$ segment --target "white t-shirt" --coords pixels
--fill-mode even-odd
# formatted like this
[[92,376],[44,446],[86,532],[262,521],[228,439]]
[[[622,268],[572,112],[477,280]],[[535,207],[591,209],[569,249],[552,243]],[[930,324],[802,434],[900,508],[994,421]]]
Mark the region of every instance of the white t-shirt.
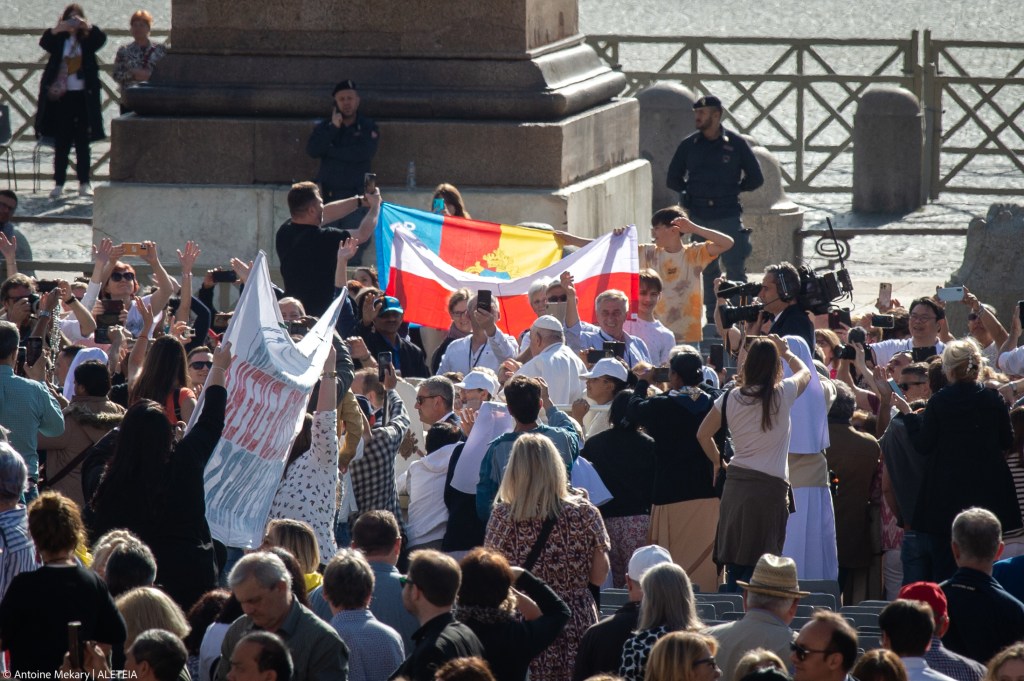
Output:
[[672,348],[676,345],[675,334],[658,320],[651,322],[637,318],[625,321],[623,329],[629,334],[641,338],[647,346],[653,364],[658,367],[667,365]]
[[[894,339],[877,342],[869,345],[874,355],[876,366],[886,366],[893,356],[899,352],[908,352],[912,350],[914,342],[912,338],[907,338],[903,339]],[[941,355],[944,349],[944,344],[936,338],[935,346],[937,354]]]
[[[799,384],[793,376],[783,380],[775,390],[778,411],[772,415],[772,428],[766,432],[761,430],[762,408],[760,400],[742,395],[738,389],[730,391],[726,414],[735,456],[730,464],[764,473],[788,481],[788,457],[791,431],[790,411],[798,395]],[[715,401],[715,407],[720,413],[724,394]]]

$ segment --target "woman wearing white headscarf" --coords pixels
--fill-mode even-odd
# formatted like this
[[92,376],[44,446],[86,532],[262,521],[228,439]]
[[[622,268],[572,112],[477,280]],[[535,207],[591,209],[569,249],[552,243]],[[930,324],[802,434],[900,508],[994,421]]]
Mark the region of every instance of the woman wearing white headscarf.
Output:
[[[791,431],[788,461],[790,480],[796,511],[789,516],[783,555],[795,559],[802,579],[838,580],[838,562],[834,512],[829,485],[828,464],[823,452],[829,445],[826,396],[819,374],[813,370],[813,357],[805,340],[796,336],[785,336],[791,351],[807,366],[812,368],[810,381],[806,390],[798,397],[791,410]],[[786,375],[792,375],[791,368],[785,366]]]

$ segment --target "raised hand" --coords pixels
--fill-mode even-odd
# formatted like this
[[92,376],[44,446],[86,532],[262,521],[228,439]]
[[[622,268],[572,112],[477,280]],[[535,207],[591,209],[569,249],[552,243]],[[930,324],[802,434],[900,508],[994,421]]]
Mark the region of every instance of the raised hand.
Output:
[[177,253],[183,275],[191,274],[194,265],[201,251],[197,243],[190,240],[186,242],[184,253],[179,249]]

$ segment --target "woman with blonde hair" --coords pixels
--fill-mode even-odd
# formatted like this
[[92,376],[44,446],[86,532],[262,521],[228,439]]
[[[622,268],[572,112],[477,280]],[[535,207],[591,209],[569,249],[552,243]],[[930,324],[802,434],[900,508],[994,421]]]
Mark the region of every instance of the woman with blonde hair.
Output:
[[602,585],[609,571],[609,539],[599,512],[589,501],[569,490],[565,464],[549,439],[543,435],[524,433],[515,441],[487,527],[484,544],[503,553],[510,563],[528,570],[548,584],[569,607],[572,614],[565,628],[555,641],[531,662],[530,673],[531,681],[568,681],[571,677],[579,643],[586,629],[597,621],[597,610],[588,585]]
[[925,409],[920,431],[914,439],[915,448],[924,457],[925,468],[922,486],[929,493],[920,495],[909,524],[915,531],[929,536],[927,547],[933,570],[930,580],[940,582],[950,577],[956,569],[950,544],[953,518],[963,509],[976,506],[988,509],[998,517],[1004,533],[1019,529],[1023,524],[1013,479],[1005,455],[1014,441],[1009,414],[1002,398],[996,390],[984,386],[978,379],[983,360],[975,344],[969,341],[953,341],[945,346],[942,356],[942,370],[950,383],[931,397]]
[[121,595],[115,602],[125,622],[127,632],[126,647],[130,646],[138,635],[150,629],[162,629],[170,632],[182,639],[190,633],[190,627],[183,611],[167,594],[154,587],[138,587]]
[[1016,643],[1005,648],[994,656],[989,662],[983,681],[1015,681],[1024,676],[1024,643]]
[[899,656],[890,650],[884,649],[874,649],[866,652],[859,657],[850,674],[859,681],[907,681],[908,677],[906,670]]
[[322,576],[318,571],[321,561],[316,537],[310,525],[304,522],[290,519],[278,518],[270,521],[267,526],[264,541],[261,549],[272,547],[280,547],[289,552],[296,560],[303,573],[307,591],[311,591],[322,583]]
[[770,669],[774,669],[782,673],[787,674],[786,666],[782,659],[775,653],[768,649],[759,647],[752,650],[743,655],[736,664],[736,667],[731,677],[737,681],[741,681],[750,674]]
[[716,641],[713,637],[700,633],[687,631],[669,633],[658,641],[651,651],[644,681],[716,681],[721,675],[721,671],[718,667],[714,656],[718,646]]
[[679,631],[698,631],[703,625],[696,614],[692,584],[684,569],[673,563],[662,563],[647,571],[641,581],[643,595],[636,632],[624,643],[619,673],[626,681],[643,681],[651,650],[657,642],[668,633]]

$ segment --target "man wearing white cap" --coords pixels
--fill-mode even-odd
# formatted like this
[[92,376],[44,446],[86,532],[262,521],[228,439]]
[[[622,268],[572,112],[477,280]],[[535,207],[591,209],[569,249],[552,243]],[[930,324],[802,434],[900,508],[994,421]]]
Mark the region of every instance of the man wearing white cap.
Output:
[[572,416],[583,425],[586,439],[610,428],[610,405],[615,396],[627,387],[628,371],[623,361],[613,357],[606,357],[598,361],[590,372],[582,374],[586,381],[586,398],[578,400],[572,405]]
[[810,593],[799,590],[796,564],[792,559],[764,553],[759,560],[749,582],[737,582],[744,589],[743,598],[745,614],[741,620],[718,625],[707,631],[720,642],[716,658],[721,669],[723,681],[731,681],[738,661],[747,653],[756,648],[764,648],[776,653],[783,661],[790,658],[790,645],[797,634],[789,626],[796,614],[799,600]]
[[466,374],[462,382],[455,383],[455,387],[461,390],[461,399],[463,407],[479,410],[483,402],[491,401],[500,389],[496,375],[493,371],[486,368],[477,368]]
[[672,562],[669,552],[661,546],[649,545],[638,548],[631,556],[627,570],[627,588],[630,599],[612,615],[589,627],[582,638],[578,651],[572,681],[579,681],[601,673],[617,674],[620,664],[623,645],[637,627],[640,603],[643,597],[641,581],[646,572],[657,565]]
[[565,342],[565,330],[560,321],[552,315],[543,315],[536,320],[530,330],[530,346],[533,358],[518,369],[516,375],[541,378],[547,383],[551,401],[559,406],[571,405],[574,401],[583,397],[584,392],[582,375],[588,371],[585,364]]

